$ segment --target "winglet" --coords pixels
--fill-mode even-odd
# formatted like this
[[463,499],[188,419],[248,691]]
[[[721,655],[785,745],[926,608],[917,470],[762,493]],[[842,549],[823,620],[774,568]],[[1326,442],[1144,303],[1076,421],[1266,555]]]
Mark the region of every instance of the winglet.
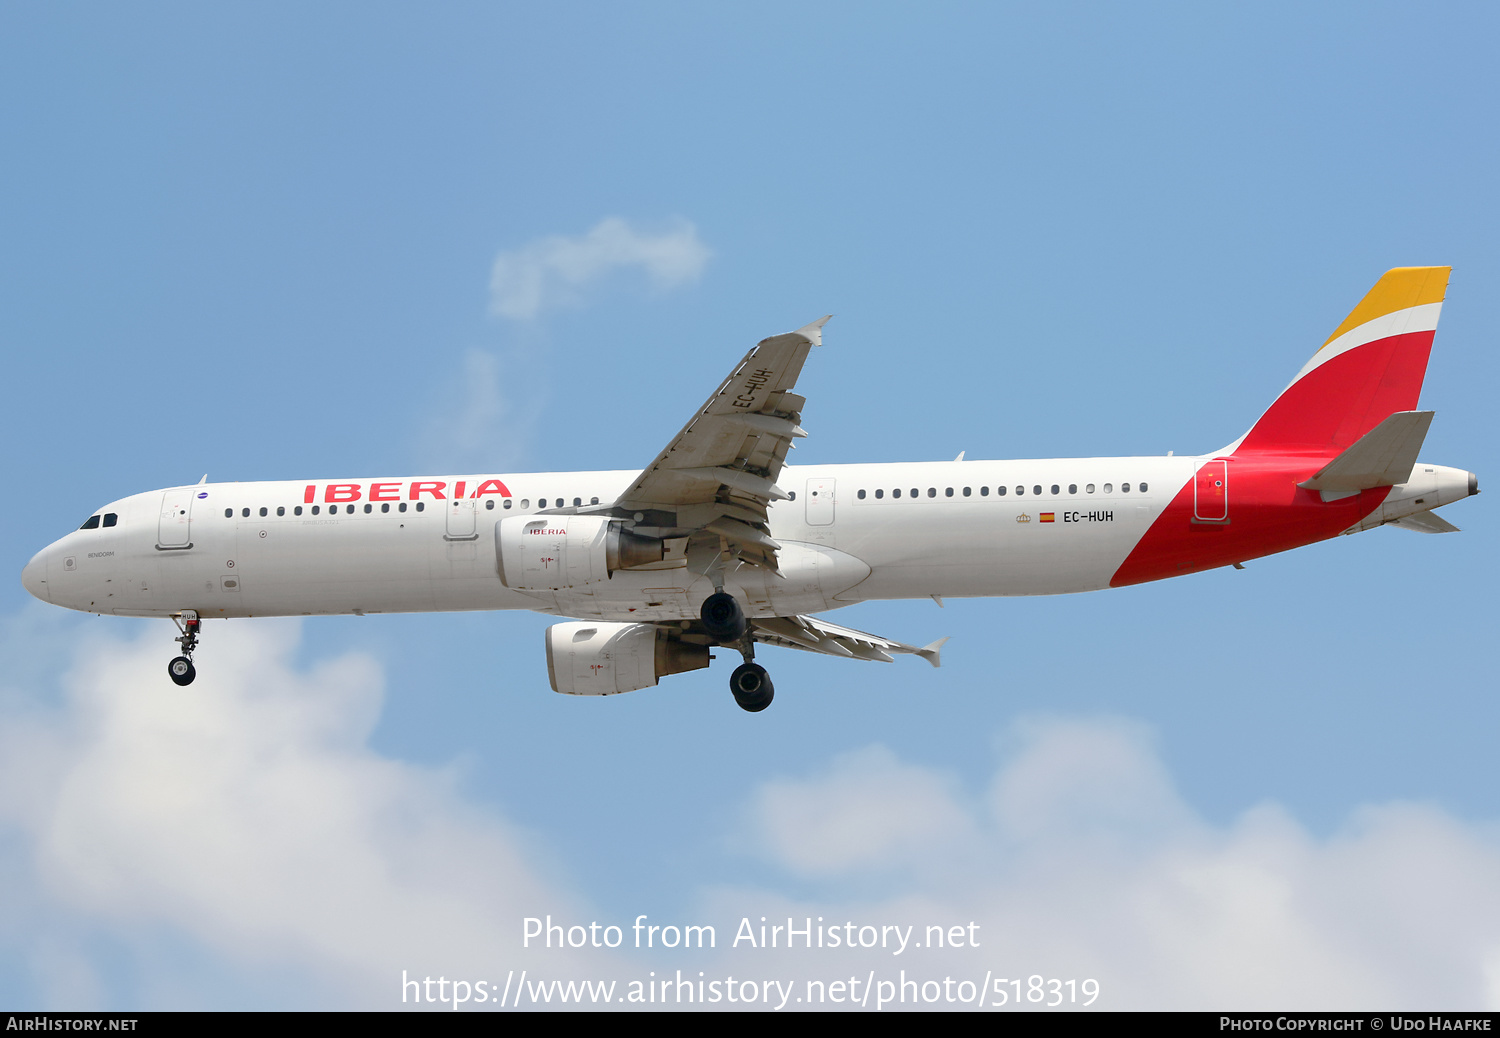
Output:
[[935,668],[940,667],[940,651],[950,637],[943,637],[918,650],[917,654],[927,661]]
[[797,330],[796,334],[800,334],[806,338],[815,346],[821,346],[821,334],[823,326],[834,316],[830,314]]

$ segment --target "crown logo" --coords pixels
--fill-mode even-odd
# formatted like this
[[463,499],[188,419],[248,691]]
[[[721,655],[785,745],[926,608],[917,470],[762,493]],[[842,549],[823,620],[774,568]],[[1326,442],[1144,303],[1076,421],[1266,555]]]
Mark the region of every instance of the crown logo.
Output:
[[1015,517],[1017,523],[1029,523],[1031,520],[1031,516],[1025,513],[1021,513]]

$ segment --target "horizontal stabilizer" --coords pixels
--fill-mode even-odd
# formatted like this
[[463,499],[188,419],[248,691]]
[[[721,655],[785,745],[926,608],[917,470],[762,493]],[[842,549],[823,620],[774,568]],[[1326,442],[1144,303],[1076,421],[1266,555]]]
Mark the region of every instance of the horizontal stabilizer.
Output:
[[1391,414],[1320,470],[1311,478],[1297,485],[1306,489],[1330,492],[1355,492],[1382,486],[1391,486],[1407,482],[1435,413],[1430,411],[1404,411]]
[[1388,524],[1421,533],[1441,533],[1460,532],[1459,528],[1448,522],[1430,510],[1403,517]]

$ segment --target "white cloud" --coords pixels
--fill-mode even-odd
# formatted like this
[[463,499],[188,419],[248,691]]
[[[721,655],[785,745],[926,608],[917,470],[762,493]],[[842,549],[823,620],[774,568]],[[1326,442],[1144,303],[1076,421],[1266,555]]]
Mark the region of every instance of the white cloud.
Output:
[[637,229],[622,219],[611,216],[578,237],[549,236],[496,256],[490,280],[491,309],[496,315],[518,320],[533,320],[542,310],[581,303],[584,289],[616,271],[635,267],[645,272],[654,288],[665,291],[697,280],[711,255],[692,224],[678,220],[659,234]]
[[908,864],[923,855],[934,840],[962,840],[971,826],[967,815],[955,801],[950,782],[926,769],[901,763],[885,747],[872,747],[836,758],[828,774],[812,789],[805,782],[783,779],[766,782],[752,798],[750,833],[759,852],[800,875],[815,877],[836,876],[864,868],[880,871]]
[[[302,997],[397,1005],[400,971],[464,976],[501,967],[515,952],[523,916],[564,911],[577,900],[540,878],[522,851],[526,841],[503,821],[464,802],[448,773],[381,758],[365,742],[381,708],[381,673],[369,658],[352,654],[299,671],[289,663],[299,638],[299,623],[263,620],[215,625],[207,665],[192,688],[180,689],[165,681],[160,632],[139,644],[101,643],[80,652],[80,662],[66,682],[67,703],[53,710],[11,694],[0,732],[0,826],[21,832],[35,879],[29,898],[7,891],[23,914],[9,917],[39,931],[5,935],[22,945],[64,1006],[98,1000],[101,983],[88,966],[87,933],[61,944],[57,933],[104,931],[126,945],[164,932],[249,971],[292,968],[311,981]],[[172,987],[171,977],[145,978],[142,984]]]
[[507,390],[519,380],[524,382],[523,367],[514,355],[503,358],[485,350],[470,349],[463,354],[460,373],[443,384],[428,409],[430,416],[418,435],[416,466],[425,471],[504,471],[524,461],[528,437],[546,400],[545,393],[516,394]]
[[[719,949],[650,965],[796,981],[864,975],[981,980],[985,973],[1099,980],[1102,1008],[1496,1008],[1500,1001],[1500,833],[1422,804],[1396,803],[1362,808],[1329,837],[1314,837],[1277,805],[1260,805],[1226,825],[1207,822],[1182,800],[1144,728],[1118,720],[1035,720],[1019,725],[986,787],[968,791],[954,776],[874,747],[837,757],[811,776],[763,781],[746,798],[730,839],[760,860],[755,887],[702,886],[682,916],[719,927]],[[31,967],[27,1000],[63,1005],[396,1005],[399,971],[502,979],[510,965],[570,978],[640,975],[635,956],[519,952],[516,925],[526,915],[596,919],[585,892],[560,887],[526,835],[461,795],[450,772],[382,758],[366,742],[381,708],[381,671],[360,654],[294,666],[300,623],[264,620],[216,624],[197,684],[184,690],[165,682],[160,630],[136,644],[82,641],[59,700],[11,668],[0,699],[0,943]],[[727,947],[741,917],[914,925],[978,925],[979,948],[886,952],[758,951]],[[37,607],[0,629],[0,657],[63,659],[77,624],[36,625]],[[125,976],[114,962],[123,946],[136,961]]]
[[[815,876],[841,895],[797,900],[765,887],[713,892],[709,911],[766,915],[917,924],[980,921],[982,949],[909,955],[903,961],[870,952],[858,968],[980,978],[992,967],[998,975],[1097,978],[1105,991],[1100,1007],[1201,1009],[1298,1008],[1497,1008],[1500,953],[1500,836],[1492,826],[1464,824],[1432,806],[1399,803],[1363,808],[1328,838],[1315,838],[1274,804],[1253,808],[1227,827],[1208,824],[1183,803],[1141,727],[1117,721],[1033,721],[1018,728],[1020,749],[998,769],[985,797],[969,799],[942,773],[903,762],[879,747],[839,759],[822,775],[770,783],[751,798],[751,830],[736,839],[763,846],[774,862],[796,876]],[[828,973],[830,954],[811,950],[798,956],[803,973]],[[882,872],[881,889],[903,891],[894,896],[857,896]]]

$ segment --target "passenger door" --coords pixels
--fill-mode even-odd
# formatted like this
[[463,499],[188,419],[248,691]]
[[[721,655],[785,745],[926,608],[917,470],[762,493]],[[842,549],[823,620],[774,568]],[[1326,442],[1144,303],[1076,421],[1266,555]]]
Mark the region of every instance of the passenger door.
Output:
[[192,548],[191,531],[191,510],[196,488],[165,491],[163,497],[159,520],[157,550],[183,550]]
[[1198,469],[1195,480],[1194,518],[1206,522],[1228,522],[1227,483],[1227,462],[1221,458],[1206,463]]

